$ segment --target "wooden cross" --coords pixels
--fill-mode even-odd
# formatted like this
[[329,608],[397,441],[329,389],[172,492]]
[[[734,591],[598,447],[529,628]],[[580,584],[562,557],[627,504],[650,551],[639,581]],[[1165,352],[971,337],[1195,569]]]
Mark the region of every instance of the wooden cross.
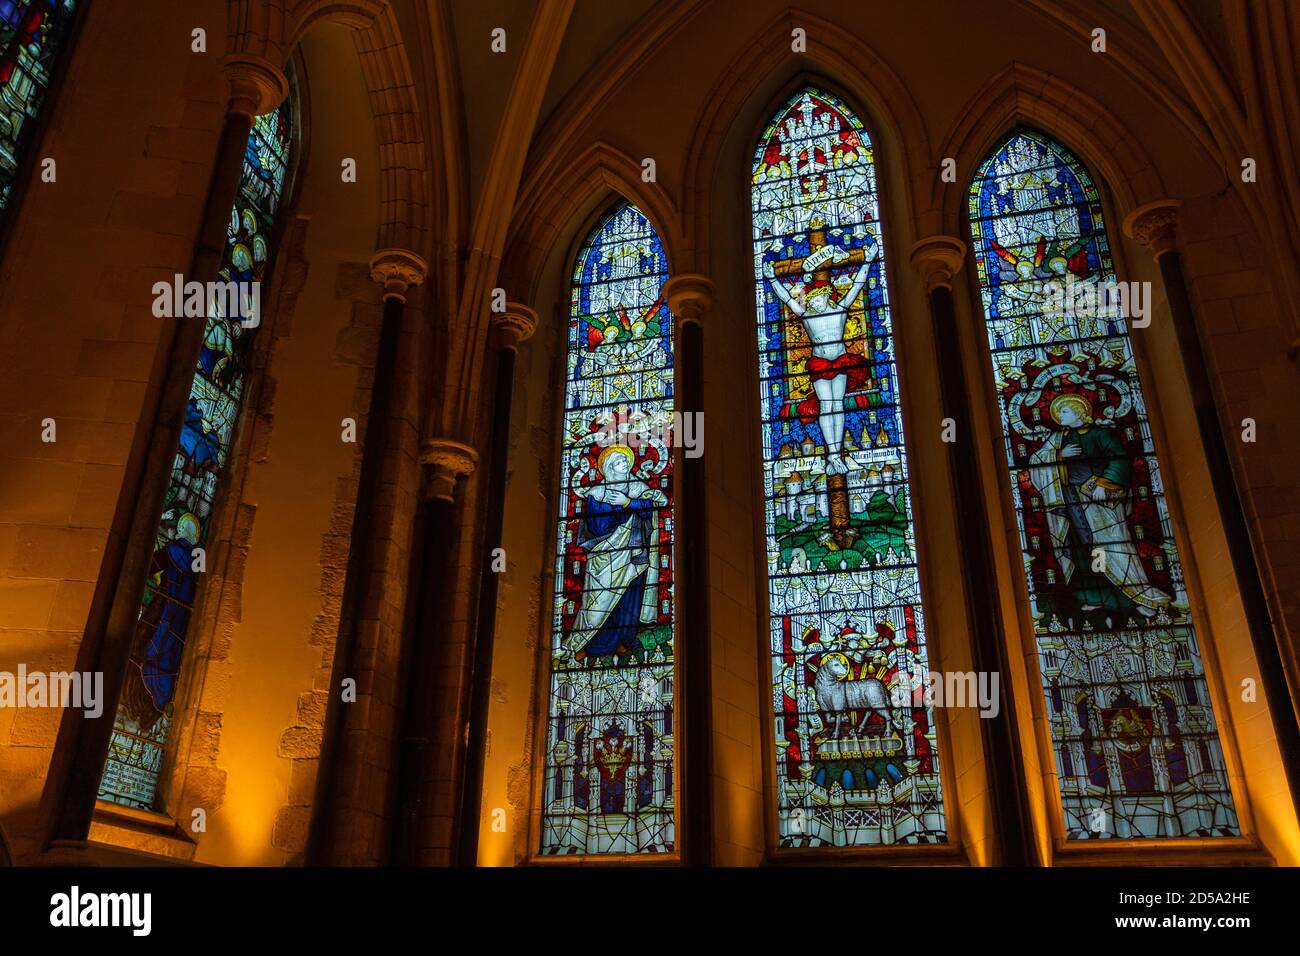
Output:
[[825,222],[819,218],[814,218],[810,224],[808,233],[810,250],[807,256],[773,261],[774,274],[778,279],[810,272],[815,278],[821,277],[828,280],[833,269],[862,265],[866,260],[865,252],[860,248],[848,250],[848,258],[836,261],[833,254],[839,247],[826,245]]
[[[847,259],[836,260],[833,253],[840,247],[827,245],[824,220],[815,217],[809,224],[809,255],[801,257],[773,261],[774,276],[779,279],[795,275],[811,274],[814,278],[824,278],[828,281],[833,270],[863,265],[867,258],[862,248],[849,249]],[[850,548],[856,535],[850,524],[850,499],[846,474],[826,475],[826,482],[831,542],[839,551]],[[852,303],[843,303],[846,308]],[[845,436],[839,436],[842,443]]]

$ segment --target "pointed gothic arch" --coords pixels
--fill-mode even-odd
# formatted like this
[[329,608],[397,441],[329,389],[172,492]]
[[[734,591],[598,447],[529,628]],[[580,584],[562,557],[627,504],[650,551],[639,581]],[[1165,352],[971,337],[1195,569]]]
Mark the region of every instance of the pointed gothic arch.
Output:
[[935,717],[923,690],[928,651],[890,296],[876,182],[875,147],[859,117],[834,94],[805,85],[775,112],[757,143],[752,170],[752,212],[767,553],[768,610],[778,843],[783,849],[946,843],[948,838]]
[[671,444],[674,401],[673,319],[662,294],[670,263],[654,224],[632,201],[619,198],[601,214],[573,258],[559,454],[551,618],[546,646],[546,704],[542,707],[535,852],[544,857],[673,855],[678,854],[674,687],[677,681],[673,454]]
[[[969,176],[1010,131],[1022,125],[1050,129],[1102,176],[1116,205],[1117,220],[1144,203],[1164,198],[1167,194],[1160,172],[1136,135],[1125,127],[1103,103],[1062,79],[1017,61],[992,76],[971,98],[940,142],[937,156],[954,159],[959,177]],[[960,235],[965,218],[965,192],[935,175],[923,196],[923,217],[939,234]]]
[[1003,458],[1024,561],[1022,590],[1028,597],[1044,701],[1035,710],[1051,728],[1052,740],[1044,751],[1057,779],[1060,807],[1055,831],[1066,840],[1236,837],[1242,831],[1197,630],[1202,628],[1189,598],[1138,366],[1121,303],[1096,298],[1096,289],[1116,283],[1103,199],[1086,166],[1058,140],[1023,126],[1001,137],[981,163],[970,187],[968,214],[1005,452]]
[[[903,176],[893,187],[906,199],[899,207],[907,211],[909,234],[916,229],[915,210],[921,208],[914,198],[920,186],[912,170],[929,157],[929,133],[910,90],[884,58],[868,45],[817,16],[799,9],[779,13],[727,67],[707,95],[694,126],[699,132],[692,143],[683,178],[683,224],[692,268],[707,274],[711,258],[708,227],[713,188],[725,142],[764,84],[785,73],[791,94],[800,82],[821,83],[820,74],[836,78],[833,86],[841,90],[862,115],[874,120],[874,133],[892,144]],[[817,39],[795,58],[790,45],[796,28]],[[767,123],[767,116],[756,117],[754,135]]]
[[569,249],[571,262],[588,233],[572,225],[576,222],[593,224],[601,210],[620,197],[638,206],[654,226],[674,271],[681,271],[682,242],[678,206],[659,182],[646,182],[642,176],[643,166],[626,152],[604,141],[595,141],[564,167],[561,180],[542,184],[530,181],[521,192],[513,220],[516,224],[507,241],[500,279],[512,298],[533,302],[551,256],[557,248]]
[[[376,248],[403,248],[429,259],[432,223],[444,229],[455,222],[444,218],[451,214],[453,190],[441,188],[428,192],[429,177],[411,173],[430,169],[425,122],[402,32],[392,5],[384,0],[278,0],[270,4],[230,0],[228,10],[229,56],[264,60],[279,68],[288,62],[301,40],[315,26],[330,21],[351,30],[370,99],[380,154],[381,222]],[[450,174],[453,164],[444,152],[435,168],[441,173]],[[434,105],[438,120],[448,107],[443,96]],[[439,188],[445,185],[440,177],[431,178]],[[452,89],[439,87],[448,95]]]

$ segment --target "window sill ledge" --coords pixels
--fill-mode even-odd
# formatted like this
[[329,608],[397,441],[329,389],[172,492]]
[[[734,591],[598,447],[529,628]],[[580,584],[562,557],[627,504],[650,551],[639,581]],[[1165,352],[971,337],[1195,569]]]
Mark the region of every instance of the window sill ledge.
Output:
[[1254,866],[1277,866],[1275,858],[1257,839],[1245,837],[1217,840],[1212,845],[1203,840],[1171,840],[1158,847],[1138,841],[1105,841],[1108,845],[1056,845],[1052,866],[1217,866],[1231,867]]
[[159,866],[192,864],[198,845],[170,816],[156,812],[137,810],[97,801],[87,839],[82,841],[55,841],[42,856],[41,863],[49,865],[88,866]]

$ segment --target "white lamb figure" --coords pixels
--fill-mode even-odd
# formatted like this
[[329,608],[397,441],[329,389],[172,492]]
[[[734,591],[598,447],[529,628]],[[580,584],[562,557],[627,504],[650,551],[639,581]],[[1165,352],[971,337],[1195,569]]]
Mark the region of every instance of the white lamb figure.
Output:
[[861,735],[871,714],[878,713],[889,724],[889,696],[885,685],[877,678],[848,679],[852,667],[843,653],[833,653],[824,657],[814,680],[814,689],[819,710],[834,716],[834,726],[831,736],[839,737],[842,718],[850,711],[857,710],[862,716],[853,733]]

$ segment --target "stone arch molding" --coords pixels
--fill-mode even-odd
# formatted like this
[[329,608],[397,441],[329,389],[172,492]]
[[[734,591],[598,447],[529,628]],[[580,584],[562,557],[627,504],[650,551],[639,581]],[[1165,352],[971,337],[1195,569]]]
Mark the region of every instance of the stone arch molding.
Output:
[[[639,168],[612,146],[598,142],[574,156],[573,139],[557,137],[540,141],[540,153],[530,161],[514,220],[520,224],[507,248],[516,253],[524,249],[526,262],[511,271],[516,280],[536,281],[537,257],[547,251],[528,247],[548,235],[546,223],[532,221],[538,215],[557,215],[561,206],[572,213],[578,204],[559,194],[571,189],[590,195],[592,190],[608,186],[641,204],[654,221],[667,247],[674,272],[707,271],[710,189],[723,141],[759,91],[774,73],[820,72],[835,79],[835,88],[869,108],[874,134],[887,139],[900,151],[908,182],[899,185],[911,193],[917,178],[906,159],[929,156],[928,135],[915,102],[903,81],[876,52],[825,19],[797,9],[781,12],[726,66],[706,96],[694,128],[699,131],[691,146],[677,204],[661,185],[641,183]],[[573,117],[581,110],[592,114],[626,77],[626,69],[576,98],[547,121],[548,128],[568,129],[580,126]],[[809,38],[807,53],[795,54],[791,50],[792,30],[803,28]],[[581,181],[584,174],[601,177],[595,188]],[[676,29],[681,23],[670,19],[663,29]]]
[[[898,74],[871,48],[839,26],[804,11],[795,9],[782,12],[730,61],[708,93],[694,128],[699,131],[687,161],[684,178],[685,204],[683,229],[694,271],[708,273],[711,188],[724,141],[758,96],[760,88],[778,74],[791,77],[824,75],[857,106],[863,107],[874,140],[884,142],[900,163],[904,181],[892,184],[905,195],[912,228],[916,229],[917,194],[926,174],[917,164],[929,161],[929,136],[914,98]],[[807,51],[798,55],[790,48],[796,27],[807,32]],[[771,115],[763,114],[752,134],[756,137]]]
[[321,22],[334,22],[352,30],[374,118],[379,149],[381,216],[376,248],[401,248],[429,257],[431,202],[428,186],[428,154],[415,83],[395,12],[388,0],[229,0],[227,60],[258,59],[282,70],[305,33]]
[[1002,137],[1021,124],[1031,126],[1061,141],[1087,164],[1108,191],[1118,213],[1117,222],[1138,206],[1166,197],[1164,181],[1138,138],[1119,122],[1102,103],[1063,80],[1021,63],[1013,62],[993,76],[969,100],[942,141],[936,162],[948,157],[955,160],[957,181],[945,184],[937,174],[931,178],[917,219],[927,228],[919,235],[962,235],[969,184],[981,162]]
[[533,302],[549,258],[557,246],[568,249],[567,233],[575,229],[587,213],[606,196],[619,195],[639,206],[658,231],[674,275],[685,270],[680,214],[669,193],[658,182],[643,182],[641,164],[615,146],[596,140],[565,166],[560,182],[530,182],[517,207],[514,222],[518,223],[508,240],[500,279],[510,298],[523,302]]

